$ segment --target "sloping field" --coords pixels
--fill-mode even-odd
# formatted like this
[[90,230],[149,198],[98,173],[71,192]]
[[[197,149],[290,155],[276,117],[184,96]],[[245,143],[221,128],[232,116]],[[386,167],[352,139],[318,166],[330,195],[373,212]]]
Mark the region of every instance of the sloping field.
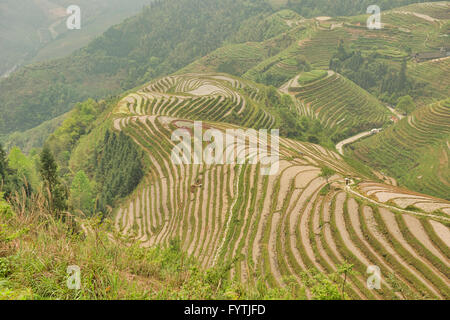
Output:
[[342,28],[339,28],[334,30],[323,30],[321,29],[313,31],[309,39],[302,41],[299,45],[299,49],[298,54],[307,58],[312,67],[316,69],[327,69],[329,66],[329,62],[335,51],[340,39],[348,39],[352,35]]
[[[386,199],[370,198],[369,190],[389,190],[390,186],[368,182],[349,188],[344,187],[344,177],[351,177],[356,181],[366,181],[336,153],[316,145],[279,138],[279,170],[272,175],[263,175],[263,163],[252,163],[252,152],[241,155],[246,161],[242,164],[177,164],[171,160],[171,152],[178,142],[170,140],[175,129],[193,130],[194,121],[209,117],[211,121],[219,120],[218,113],[227,113],[215,99],[228,99],[230,109],[234,106],[246,117],[248,112],[255,112],[249,106],[250,98],[244,105],[240,89],[246,82],[223,75],[185,75],[165,78],[150,84],[136,94],[131,94],[120,102],[113,114],[115,130],[123,131],[145,150],[150,169],[142,183],[115,211],[115,227],[123,233],[141,240],[144,245],[167,244],[172,238],[179,238],[185,250],[197,257],[204,267],[234,262],[228,276],[246,282],[261,281],[271,287],[284,286],[292,280],[303,284],[304,279],[313,276],[314,270],[326,273],[336,271],[337,265],[347,261],[353,264],[357,273],[348,276],[349,285],[346,292],[351,299],[427,298],[450,299],[448,214],[420,216],[413,211],[399,211],[395,204],[385,204]],[[366,285],[366,273],[368,265],[378,265],[382,275],[381,290],[369,290]],[[408,196],[415,201],[447,206],[449,202],[414,193]],[[203,121],[202,130],[214,128],[222,132],[235,126],[218,122]],[[320,175],[322,165],[332,168],[337,172],[329,179],[332,187],[326,188],[327,180]],[[235,145],[231,143],[226,145],[225,156]],[[258,145],[269,143],[258,135]],[[393,287],[398,287],[398,282],[402,282],[402,290],[394,292]],[[199,114],[199,109],[208,110]]]
[[410,63],[408,66],[408,73],[418,81],[424,81],[428,83],[427,93],[421,97],[415,102],[419,105],[423,105],[432,103],[433,99],[438,100],[442,100],[448,97],[450,90],[450,57],[419,63]]
[[246,72],[250,68],[251,68],[267,58],[270,47],[265,45],[265,43],[249,42],[250,43],[236,44],[231,44],[220,48],[196,61],[179,71],[179,73],[200,72],[204,73],[209,72],[225,72],[239,76]]
[[447,1],[441,1],[437,2],[418,3],[395,9],[393,11],[406,13],[413,14],[417,14],[424,19],[428,17],[432,19],[442,20],[445,19],[450,19],[450,3]]
[[187,74],[166,77],[153,82],[139,91],[123,98],[118,105],[118,112],[124,114],[147,115],[168,115],[181,118],[188,115],[197,120],[227,121],[237,122],[244,126],[256,128],[271,128],[275,123],[274,117],[262,108],[258,102],[262,99],[260,91],[256,85],[246,81],[238,80],[228,75],[216,74]]
[[374,97],[349,80],[340,75],[329,70],[328,76],[308,84],[302,85],[291,83],[292,86],[288,89],[301,103],[303,107],[302,113],[306,115],[309,114],[317,118],[328,128],[336,128],[339,130],[347,130],[346,136],[350,136],[359,132],[370,129],[382,127],[389,119],[389,113],[385,107]]
[[399,179],[400,183],[414,190],[437,196],[448,200],[450,187],[449,155],[450,123],[450,99],[416,109],[410,116],[403,119],[395,126],[391,127],[379,134],[357,143],[351,147],[355,156],[369,164],[374,168],[386,170],[388,174]]

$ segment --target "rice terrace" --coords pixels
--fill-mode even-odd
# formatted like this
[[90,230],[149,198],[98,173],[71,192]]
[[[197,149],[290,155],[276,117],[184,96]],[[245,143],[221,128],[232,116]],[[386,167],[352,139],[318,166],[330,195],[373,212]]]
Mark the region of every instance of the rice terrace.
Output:
[[[117,24],[109,23],[98,37],[63,57],[39,62],[25,62],[0,80],[0,300],[33,299],[262,300],[450,300],[450,40],[450,1],[345,1],[261,0],[150,0],[140,13]],[[44,11],[64,7],[65,1],[53,0],[39,2]],[[371,4],[381,7],[380,15],[366,10]],[[262,307],[251,306],[244,312],[257,313]],[[381,22],[377,27],[368,27],[370,20]],[[22,55],[33,56],[37,52],[30,49]],[[196,308],[189,303],[188,311],[194,315]],[[58,23],[49,18],[48,27]]]

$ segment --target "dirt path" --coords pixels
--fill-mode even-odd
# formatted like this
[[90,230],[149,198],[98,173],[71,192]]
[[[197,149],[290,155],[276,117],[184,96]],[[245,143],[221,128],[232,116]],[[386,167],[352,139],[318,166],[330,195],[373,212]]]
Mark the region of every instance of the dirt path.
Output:
[[336,144],[336,148],[338,152],[342,155],[344,154],[343,151],[343,147],[348,144],[350,144],[362,138],[370,135],[371,133],[371,131],[365,131],[367,132],[363,132],[351,137],[344,140]]
[[404,119],[404,115],[401,114],[395,110],[396,109],[391,106],[387,105],[386,106],[390,111],[392,113],[396,116],[397,116],[400,121],[403,117]]
[[412,211],[402,209],[381,203],[362,195],[359,193],[353,190],[350,186],[346,186],[346,191],[353,194],[358,197],[362,198],[372,203],[377,205],[377,206],[406,213],[411,214],[418,216],[424,217],[433,218],[440,220],[442,219],[450,222],[450,218],[439,216],[438,216],[431,214],[424,214]]

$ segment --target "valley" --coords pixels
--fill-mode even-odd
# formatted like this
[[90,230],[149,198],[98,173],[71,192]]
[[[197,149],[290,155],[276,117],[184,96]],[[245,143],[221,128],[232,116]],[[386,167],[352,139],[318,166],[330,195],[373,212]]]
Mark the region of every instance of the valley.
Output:
[[[113,16],[93,11],[92,31],[122,20],[91,41],[78,38],[68,51],[66,35],[59,35],[58,20],[44,20],[55,39],[37,54],[33,63],[15,67],[0,82],[0,299],[29,299],[274,300],[450,300],[450,92],[449,71],[450,1],[382,0],[381,30],[366,28],[368,0],[352,4],[348,1],[194,0],[154,1],[133,17],[123,20],[126,11]],[[63,285],[68,265],[82,269],[81,289],[73,290]],[[35,5],[53,7],[57,1],[35,1]],[[379,286],[370,286],[376,270],[380,272]]]

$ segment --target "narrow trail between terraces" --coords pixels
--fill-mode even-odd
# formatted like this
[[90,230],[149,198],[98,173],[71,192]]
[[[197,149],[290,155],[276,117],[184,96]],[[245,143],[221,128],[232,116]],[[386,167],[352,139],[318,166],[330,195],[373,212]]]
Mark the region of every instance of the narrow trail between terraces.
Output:
[[450,221],[450,218],[429,214],[420,213],[403,209],[392,206],[379,202],[378,202],[359,193],[353,190],[350,186],[346,186],[345,190],[350,193],[354,195],[370,202],[377,205],[377,206],[393,210],[399,211],[403,213],[413,214],[414,215],[418,216],[431,218],[440,219],[447,221]]
[[363,132],[351,137],[344,140],[336,144],[336,148],[339,153],[339,154],[343,155],[343,147],[348,144],[350,144],[364,137],[371,135],[371,131],[365,131],[367,132]]

